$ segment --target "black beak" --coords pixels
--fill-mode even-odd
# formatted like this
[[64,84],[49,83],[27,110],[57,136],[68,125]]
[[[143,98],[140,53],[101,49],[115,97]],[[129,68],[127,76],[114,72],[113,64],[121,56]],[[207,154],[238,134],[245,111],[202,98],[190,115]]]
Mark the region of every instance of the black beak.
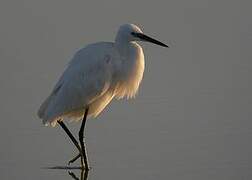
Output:
[[163,43],[148,36],[142,33],[132,33],[132,35],[141,39],[141,40],[150,42],[164,47],[168,47],[169,48],[169,46],[167,46],[167,45]]

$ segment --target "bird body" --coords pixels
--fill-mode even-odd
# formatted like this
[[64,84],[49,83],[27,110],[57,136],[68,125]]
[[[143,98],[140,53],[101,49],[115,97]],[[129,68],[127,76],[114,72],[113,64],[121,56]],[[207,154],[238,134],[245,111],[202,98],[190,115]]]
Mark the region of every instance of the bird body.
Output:
[[[61,120],[66,117],[77,121],[83,118],[85,107],[89,106],[89,110],[88,117],[96,117],[114,97],[119,99],[125,97],[129,98],[134,97],[138,89],[144,73],[144,55],[141,47],[135,42],[127,41],[123,42],[119,42],[102,42],[91,44],[79,50],[74,56],[70,62],[50,95],[41,106],[38,112],[38,116],[42,119],[44,124],[55,126],[58,120]],[[120,38],[115,39],[120,41]]]
[[125,97],[130,98],[134,97],[137,92],[143,77],[144,69],[144,56],[142,48],[136,41],[148,41],[168,48],[168,46],[144,34],[143,33],[140,28],[132,24],[123,24],[119,29],[114,42],[100,42],[88,45],[75,53],[75,54],[49,96],[41,105],[38,111],[38,116],[42,119],[44,124],[55,126],[57,121],[61,121],[66,118],[78,121],[84,116],[84,109],[87,108],[89,109],[87,117],[96,117],[108,104],[114,97],[119,99]]

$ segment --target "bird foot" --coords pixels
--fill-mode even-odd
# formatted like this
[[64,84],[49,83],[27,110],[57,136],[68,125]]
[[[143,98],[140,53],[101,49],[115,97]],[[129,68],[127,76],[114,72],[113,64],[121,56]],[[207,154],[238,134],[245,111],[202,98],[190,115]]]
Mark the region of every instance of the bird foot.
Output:
[[80,153],[77,155],[72,159],[68,162],[68,166],[69,165],[73,163],[82,156],[81,155]]

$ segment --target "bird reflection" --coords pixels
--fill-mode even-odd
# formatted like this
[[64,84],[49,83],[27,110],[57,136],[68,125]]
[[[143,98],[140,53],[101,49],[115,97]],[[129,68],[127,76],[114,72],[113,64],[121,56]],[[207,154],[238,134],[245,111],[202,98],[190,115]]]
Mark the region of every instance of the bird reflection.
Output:
[[74,172],[70,171],[68,171],[68,174],[75,180],[87,180],[88,178],[88,171],[86,171],[83,169],[82,168],[79,179],[75,174]]
[[[71,178],[75,180],[87,180],[88,178],[88,173],[89,171],[84,169],[84,168],[79,167],[75,167],[61,166],[55,166],[53,167],[46,167],[46,169],[62,170],[68,170],[68,173]],[[80,173],[79,178],[73,171],[77,170],[75,171],[80,170]]]

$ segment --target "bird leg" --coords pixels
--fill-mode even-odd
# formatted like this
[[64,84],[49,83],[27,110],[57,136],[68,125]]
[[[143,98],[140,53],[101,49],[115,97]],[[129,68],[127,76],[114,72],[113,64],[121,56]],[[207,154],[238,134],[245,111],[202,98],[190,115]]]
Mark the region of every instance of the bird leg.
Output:
[[64,123],[63,121],[57,121],[58,123],[67,134],[74,144],[79,151],[81,152],[81,148],[78,143],[78,142],[67,127]]
[[87,107],[85,110],[84,116],[82,122],[81,127],[79,131],[79,139],[81,147],[81,161],[83,165],[83,160],[85,165],[85,170],[88,171],[89,169],[87,156],[86,151],[84,140],[84,130],[85,126],[88,113],[89,108]]
[[68,162],[68,166],[69,165],[73,163],[79,158],[81,157],[81,154],[80,153],[77,155]]
[[89,170],[88,163],[88,161],[85,147],[84,138],[84,130],[89,108],[86,108],[85,111],[81,126],[79,133],[79,137],[80,145],[81,145],[80,147],[78,142],[67,127],[64,123],[63,121],[57,121],[58,123],[63,129],[67,134],[79,151],[79,154],[69,161],[68,164],[70,164],[74,162],[80,157],[81,157],[81,165],[83,169],[85,166],[85,170]]
[[[63,121],[57,121],[58,123],[67,134],[72,141],[79,151],[80,153],[78,154],[82,154],[82,150],[78,143],[78,142],[67,127],[64,123]],[[69,163],[70,165],[71,161],[75,162],[74,161],[79,158],[74,159],[76,158],[72,159],[73,160],[69,161],[68,165]],[[83,161],[82,163],[82,168],[83,166]]]

